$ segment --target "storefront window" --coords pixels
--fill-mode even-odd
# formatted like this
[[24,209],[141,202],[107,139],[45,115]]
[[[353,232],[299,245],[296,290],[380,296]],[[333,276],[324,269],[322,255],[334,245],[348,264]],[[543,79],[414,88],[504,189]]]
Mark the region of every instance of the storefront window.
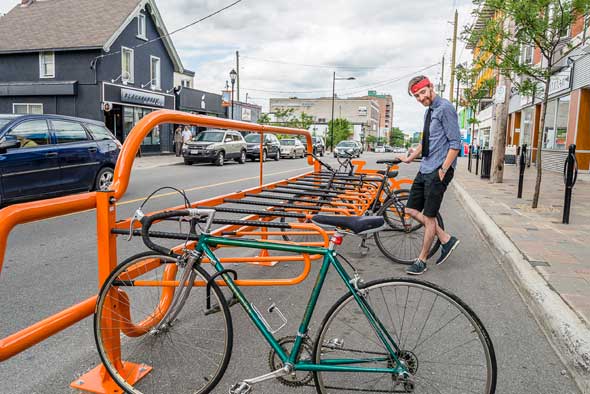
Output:
[[543,139],[543,148],[548,149],[565,149],[566,145],[566,142],[568,123],[570,96],[565,96],[549,101],[547,108]]
[[[125,106],[123,110],[123,121],[124,133],[125,139],[133,128],[145,115],[149,114],[152,110],[147,108],[131,107]],[[142,142],[142,145],[160,145],[160,131],[159,127],[156,127],[146,136]]]
[[520,140],[521,145],[527,144],[527,146],[531,147],[531,141],[533,122],[534,107],[530,107],[523,110],[522,111],[521,139]]

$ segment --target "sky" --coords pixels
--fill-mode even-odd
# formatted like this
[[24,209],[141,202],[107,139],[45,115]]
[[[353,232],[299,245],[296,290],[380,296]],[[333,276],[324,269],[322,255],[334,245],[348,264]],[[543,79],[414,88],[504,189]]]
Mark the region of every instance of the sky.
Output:
[[[445,58],[446,99],[449,93],[452,25],[455,9],[459,12],[459,31],[472,22],[471,11],[473,7],[471,0],[300,0],[296,1],[276,0],[243,0],[235,5],[210,18],[175,34],[172,38],[185,68],[195,72],[195,88],[216,93],[221,92],[232,68],[236,68],[236,51],[240,52],[240,99],[260,105],[267,111],[270,97],[331,97],[333,71],[337,78],[355,77],[355,80],[336,80],[336,95],[341,98],[365,95],[368,90],[375,90],[380,94],[391,94],[394,102],[393,125],[409,133],[422,130],[424,108],[407,94],[407,82],[415,74],[425,74],[435,81],[440,80],[442,56]],[[237,0],[155,0],[169,32],[173,31],[223,8]],[[457,63],[469,61],[471,54],[460,41],[456,49]],[[8,12],[19,0],[0,0],[0,14]]]

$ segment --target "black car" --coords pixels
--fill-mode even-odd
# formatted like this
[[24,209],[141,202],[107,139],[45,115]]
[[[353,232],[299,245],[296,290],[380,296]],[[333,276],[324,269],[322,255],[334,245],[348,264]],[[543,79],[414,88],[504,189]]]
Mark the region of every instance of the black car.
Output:
[[86,119],[55,115],[0,115],[0,204],[45,198],[82,191],[99,190],[108,190],[112,182],[114,170],[121,145],[102,122]]
[[[313,154],[315,155],[324,156],[325,152],[325,144],[323,138],[319,137],[310,137],[312,138],[313,150]],[[300,138],[303,143],[307,153],[307,139],[305,138]]]
[[[277,137],[273,134],[264,134],[263,150],[262,154],[263,162],[269,157],[273,157],[276,161],[280,160],[280,143]],[[247,144],[246,152],[247,158],[252,160],[256,160],[260,158],[260,138],[261,134],[257,133],[252,133],[245,136],[245,140]]]

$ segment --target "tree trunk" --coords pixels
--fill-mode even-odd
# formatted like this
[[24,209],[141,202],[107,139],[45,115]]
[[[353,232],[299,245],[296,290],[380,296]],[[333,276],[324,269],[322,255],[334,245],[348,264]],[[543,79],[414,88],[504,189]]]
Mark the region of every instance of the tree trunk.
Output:
[[[548,98],[550,85],[550,77],[548,77],[545,82],[545,87],[543,99],[542,104],[542,110],[540,118],[540,122],[539,126],[537,142],[537,150],[535,164],[536,162],[537,170],[535,188],[533,197],[532,206],[533,209],[537,208],[540,194],[540,190],[542,177],[542,163],[541,156],[545,122],[547,107]],[[547,69],[551,69],[551,64],[549,64]]]
[[495,111],[494,130],[495,130],[492,163],[491,183],[502,183],[505,157],[506,137],[506,132],[507,124],[509,92],[511,87],[510,81],[501,75],[499,86],[505,86],[506,89],[504,98],[504,102],[496,105]]

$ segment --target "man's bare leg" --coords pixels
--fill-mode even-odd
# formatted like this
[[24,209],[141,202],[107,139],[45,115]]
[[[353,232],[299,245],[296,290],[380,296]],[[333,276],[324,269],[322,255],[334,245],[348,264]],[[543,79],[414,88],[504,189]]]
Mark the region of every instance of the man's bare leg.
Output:
[[443,245],[450,240],[451,236],[438,225],[436,218],[431,218],[424,215],[419,211],[410,208],[406,208],[405,211],[416,220],[424,225],[425,229],[422,250],[419,257],[421,261],[426,261],[431,247],[434,240],[434,235],[436,235]]

